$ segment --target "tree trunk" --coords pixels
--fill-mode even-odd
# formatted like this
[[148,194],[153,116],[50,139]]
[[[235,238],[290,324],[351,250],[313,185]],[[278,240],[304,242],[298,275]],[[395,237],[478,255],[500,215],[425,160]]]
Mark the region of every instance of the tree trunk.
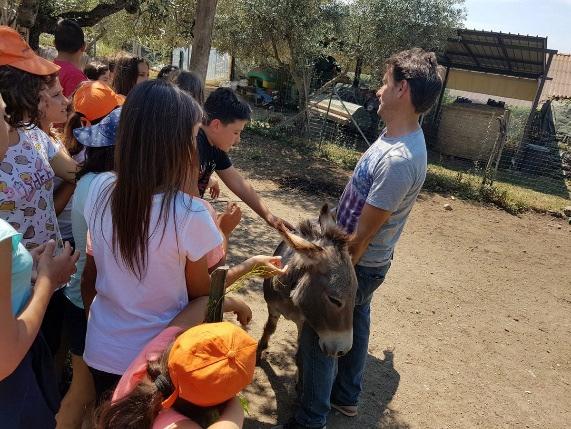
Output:
[[297,70],[292,66],[290,66],[290,71],[296,88],[298,92],[298,102],[300,112],[305,109],[307,104],[307,88],[305,80],[303,74],[298,70]]
[[197,0],[196,6],[195,25],[193,31],[194,36],[192,46],[192,52],[190,60],[189,68],[198,74],[202,81],[205,82],[206,78],[212,38],[212,34],[217,3],[218,0]]
[[356,88],[360,87],[359,86],[362,69],[363,59],[360,55],[358,58],[357,56],[355,71],[354,78],[352,86]]
[[39,0],[22,0],[17,10],[16,23],[17,27],[23,27],[29,29],[34,26],[39,8]]

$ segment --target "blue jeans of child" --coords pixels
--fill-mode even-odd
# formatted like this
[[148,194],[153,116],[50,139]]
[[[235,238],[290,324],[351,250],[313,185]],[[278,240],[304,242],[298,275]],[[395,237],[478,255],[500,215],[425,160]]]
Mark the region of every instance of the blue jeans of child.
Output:
[[342,357],[338,358],[329,357],[322,352],[318,342],[319,338],[313,329],[305,323],[301,334],[297,358],[300,380],[298,395],[299,407],[295,415],[295,419],[299,424],[309,427],[319,428],[325,425],[331,402],[341,405],[357,405],[362,388],[363,377],[367,358],[370,328],[370,304],[374,293],[383,282],[390,267],[390,263],[381,267],[367,267],[359,266],[355,267],[358,282],[358,288],[353,317],[353,344],[349,353]]

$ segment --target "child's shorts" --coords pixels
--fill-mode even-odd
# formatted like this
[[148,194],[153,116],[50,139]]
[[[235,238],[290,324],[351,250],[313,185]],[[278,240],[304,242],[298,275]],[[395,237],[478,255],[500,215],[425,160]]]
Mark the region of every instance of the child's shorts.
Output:
[[62,288],[53,294],[45,314],[42,324],[41,330],[48,344],[50,350],[53,356],[57,354],[59,349],[62,344],[62,334],[65,334],[64,346],[69,343],[69,348],[72,354],[82,356],[84,351],[87,326],[87,319],[84,309],[75,306],[64,294]]
[[83,308],[78,307],[65,297],[64,312],[63,316],[64,320],[64,329],[68,337],[69,343],[69,349],[72,354],[78,356],[83,356],[85,346],[85,342],[87,327],[87,317]]
[[39,333],[27,354],[14,372],[0,382],[0,425],[3,429],[52,428],[56,427],[55,415],[60,407],[60,400],[51,353],[41,333]]

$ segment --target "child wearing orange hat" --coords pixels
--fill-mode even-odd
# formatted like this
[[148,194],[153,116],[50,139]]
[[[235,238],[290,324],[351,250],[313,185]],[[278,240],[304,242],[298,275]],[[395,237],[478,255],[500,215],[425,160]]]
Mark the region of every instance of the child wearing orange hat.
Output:
[[[72,374],[71,384],[63,400],[57,418],[59,427],[63,429],[79,427],[84,417],[85,409],[90,407],[95,398],[92,376],[83,360],[83,356],[87,326],[87,319],[82,300],[79,281],[81,273],[78,277],[74,276],[73,281],[53,296],[57,303],[51,307],[44,320],[44,332],[49,331],[49,336],[60,338],[62,330],[67,333],[69,348],[71,354]],[[82,167],[85,160],[85,146],[74,138],[73,131],[85,125],[96,125],[116,108],[123,105],[125,97],[117,94],[106,84],[94,81],[81,84],[73,95],[72,105],[73,111],[65,127],[65,149]],[[72,230],[72,200],[77,185],[64,182],[56,178],[54,185],[54,197],[58,223],[62,238],[69,241],[83,253],[85,252],[85,240],[75,236]],[[57,98],[51,97],[46,104],[48,114],[43,117],[42,121],[49,130],[50,122],[66,122],[66,115],[60,121],[50,114],[49,106],[54,105]],[[52,343],[58,345],[59,341],[52,340]],[[78,245],[83,242],[83,247]]]
[[23,235],[22,243],[30,250],[52,239],[58,239],[56,219],[53,201],[53,180],[56,175],[67,181],[74,182],[77,168],[75,161],[40,129],[44,91],[57,83],[58,66],[36,55],[16,31],[6,26],[0,26],[0,92],[6,105],[7,122],[10,126],[8,150],[0,167],[0,191],[2,195],[0,206],[0,218],[4,219]]
[[[257,342],[238,326],[228,322],[200,324],[205,315],[208,298],[202,297],[193,301],[171,322],[169,326],[145,347],[133,362],[122,377],[111,400],[102,404],[97,413],[96,429],[137,428],[161,429],[170,427],[201,428],[197,421],[206,417],[206,409],[216,408],[220,413],[220,417],[208,427],[212,429],[226,429],[242,427],[244,415],[236,396],[253,378]],[[251,317],[251,310],[240,298],[226,298],[223,311],[237,313],[239,322],[248,323]]]

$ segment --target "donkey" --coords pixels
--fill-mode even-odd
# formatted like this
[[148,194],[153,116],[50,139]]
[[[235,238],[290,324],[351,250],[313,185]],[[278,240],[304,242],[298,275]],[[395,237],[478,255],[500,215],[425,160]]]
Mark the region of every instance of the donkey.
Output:
[[268,309],[268,317],[258,348],[258,361],[260,361],[263,351],[267,349],[270,336],[275,332],[280,315],[296,323],[300,336],[303,323],[307,323],[319,335],[319,346],[324,353],[330,356],[342,356],[351,349],[353,336],[353,312],[357,286],[357,278],[346,246],[350,237],[337,226],[327,204],[321,208],[318,225],[307,220],[301,222],[298,227],[299,235],[290,233],[284,226],[279,230],[284,239],[273,254],[282,256],[282,263],[290,266],[286,274],[265,280],[263,286],[265,299]]

